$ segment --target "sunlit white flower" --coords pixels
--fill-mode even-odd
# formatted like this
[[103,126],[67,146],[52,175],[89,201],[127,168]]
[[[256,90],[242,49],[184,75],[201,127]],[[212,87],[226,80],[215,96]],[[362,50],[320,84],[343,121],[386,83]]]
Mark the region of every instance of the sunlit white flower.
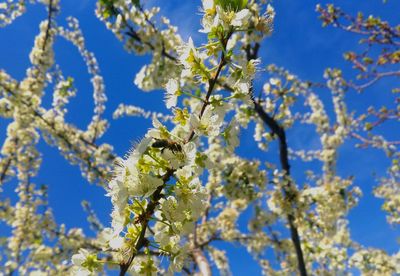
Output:
[[208,136],[217,136],[219,133],[222,122],[220,114],[216,113],[215,112],[211,106],[207,106],[201,118],[194,114],[191,114],[190,119],[190,124],[193,129],[196,133],[200,135],[201,134]]
[[238,135],[239,137],[239,132],[240,128],[239,125],[236,120],[233,120],[224,131],[223,136],[225,140],[229,150],[233,150],[239,145],[240,141]]
[[203,10],[205,11],[210,10],[214,8],[214,0],[202,0]]
[[[166,127],[159,121],[157,117],[153,117],[152,120],[152,122],[153,128],[149,129],[149,130],[146,135],[146,138],[151,140],[150,141],[154,140],[151,138],[158,139],[164,139],[169,137],[166,137],[165,137],[168,132]],[[169,134],[167,135],[169,136]]]
[[116,208],[114,208],[111,214],[112,219],[112,223],[111,223],[113,230],[114,237],[120,234],[123,230],[124,229],[125,217],[123,211]]
[[236,13],[232,21],[231,20],[231,25],[237,27],[241,27],[247,25],[249,18],[250,20],[251,15],[250,11],[247,9],[243,9]]
[[167,83],[165,89],[166,87],[166,92],[167,92],[165,96],[166,107],[170,109],[171,108],[176,106],[177,102],[177,98],[180,94],[180,89],[178,81],[174,79],[170,79]]
[[78,254],[74,254],[71,259],[71,260],[74,265],[81,266],[85,261],[87,257],[90,253],[90,252],[84,249],[80,249]]
[[281,84],[281,79],[279,78],[270,78],[270,80],[269,80],[271,85],[278,86],[282,85]]
[[220,24],[220,19],[218,14],[217,14],[213,17],[209,16],[207,17],[203,17],[202,22],[202,26],[203,28],[198,32],[204,33],[208,33],[210,32]]
[[193,163],[196,155],[197,150],[196,145],[196,144],[192,142],[188,142],[190,143],[186,143],[183,147],[183,150],[188,164],[189,164]]
[[117,250],[121,248],[122,248],[122,247],[124,243],[124,238],[120,236],[115,236],[110,239],[109,244],[112,249]]
[[[133,150],[129,156],[128,160],[126,162],[126,166],[129,168],[136,166],[136,163],[138,160],[143,154],[147,149],[152,141],[153,140],[149,137],[145,137],[136,145],[134,150]],[[156,117],[155,120],[157,120]]]
[[269,94],[271,90],[271,86],[270,83],[265,83],[263,86],[263,90],[266,95],[267,95]]
[[166,200],[162,202],[161,207],[162,214],[170,221],[173,222],[177,221],[179,222],[184,220],[185,216],[182,209],[179,208],[178,203],[175,197],[171,196],[169,196]]
[[118,176],[118,177],[109,182],[109,187],[108,185],[109,190],[106,196],[110,196],[113,204],[117,209],[123,211],[127,203],[128,195],[128,191],[126,186],[125,186],[121,175]]
[[135,183],[131,183],[134,184],[130,186],[130,193],[134,196],[143,196],[148,197],[152,195],[159,186],[163,185],[163,181],[159,178],[151,175],[145,174],[140,174],[139,177],[139,182]]
[[184,76],[189,77],[195,74],[199,73],[200,68],[203,66],[203,60],[208,56],[204,53],[200,53],[196,48],[194,45],[192,38],[190,37],[188,41],[188,42],[178,49],[179,56],[179,60],[184,67],[184,71],[183,69],[181,76],[183,77]]
[[251,92],[250,84],[247,82],[240,82],[235,85],[235,91],[233,95],[234,98],[240,100],[244,103],[249,106],[253,106],[253,101],[251,97],[250,90]]
[[178,247],[173,257],[171,260],[168,270],[168,272],[172,273],[181,271],[185,261],[187,259],[188,253],[188,246],[186,245],[183,247]]
[[192,66],[193,59],[199,58],[199,55],[197,50],[194,45],[193,41],[191,37],[189,37],[188,43],[184,44],[178,51],[180,56],[179,57],[180,62],[186,67],[184,68],[191,68]]
[[147,66],[143,66],[140,71],[136,74],[136,76],[134,80],[134,84],[141,89],[144,89],[145,86],[143,84],[146,78],[147,78],[146,74]]
[[95,254],[91,254],[88,250],[84,249],[80,249],[78,254],[76,254],[72,256],[71,260],[73,264],[78,270],[76,275],[85,276],[83,275],[90,275],[100,267],[99,263],[98,262],[97,257]]
[[[159,222],[155,224],[155,233],[154,238],[155,240],[162,248],[168,245],[171,239],[171,235],[169,230],[169,226],[163,223]],[[162,220],[162,218],[160,215],[158,219]],[[161,213],[162,212],[158,213],[161,214]]]

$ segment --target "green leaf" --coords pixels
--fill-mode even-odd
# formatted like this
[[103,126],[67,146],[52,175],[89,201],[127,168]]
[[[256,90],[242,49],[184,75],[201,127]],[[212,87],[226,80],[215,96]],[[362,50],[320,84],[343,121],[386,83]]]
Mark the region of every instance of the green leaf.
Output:
[[227,11],[235,11],[235,12],[239,11],[243,9],[247,6],[248,0],[215,0],[215,4],[218,5]]

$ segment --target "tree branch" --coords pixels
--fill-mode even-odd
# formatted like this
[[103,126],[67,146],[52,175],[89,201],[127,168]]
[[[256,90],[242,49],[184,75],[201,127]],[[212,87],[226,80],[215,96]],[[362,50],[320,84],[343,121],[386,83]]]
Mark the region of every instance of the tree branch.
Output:
[[381,78],[395,76],[400,77],[400,71],[387,71],[389,72],[376,73],[375,77],[369,81],[363,84],[359,85],[355,84],[352,82],[348,83],[349,86],[354,89],[358,92],[361,92],[369,87],[381,79]]
[[[253,88],[252,85],[249,91],[254,105],[254,109],[260,118],[270,129],[278,138],[279,144],[279,151],[280,163],[285,175],[290,179],[290,166],[288,156],[288,147],[286,138],[286,134],[284,128],[272,117],[264,111],[262,107],[259,103],[255,101],[253,94]],[[307,272],[303,252],[301,246],[301,242],[299,234],[297,228],[295,224],[295,217],[292,209],[287,215],[291,237],[291,239],[295,248],[298,264],[298,268],[301,276],[306,276]],[[247,60],[256,59],[258,55],[259,46],[260,47],[259,43],[255,43],[253,47],[246,47]],[[288,181],[286,185],[283,189],[284,197],[290,202],[293,208],[293,196],[291,191],[293,187],[292,181]]]
[[13,155],[12,153],[12,155],[8,157],[5,165],[3,168],[3,169],[0,175],[0,185],[2,185],[4,181],[7,174],[8,169],[12,166],[11,165],[14,153]]
[[[161,198],[162,189],[163,190],[167,181],[168,181],[175,171],[170,169],[163,178],[164,184],[157,189],[152,196],[152,199],[145,212],[145,220],[141,223],[142,228],[138,240],[132,253],[127,262],[120,265],[120,276],[124,276],[126,273],[138,252],[146,245],[147,241],[145,237],[145,233],[148,226],[149,220],[152,216]],[[209,87],[206,96],[206,98],[201,109],[199,116],[201,118],[205,111],[206,107],[209,103],[209,99],[211,95],[218,80],[220,74],[226,62],[224,53],[222,53],[220,61],[216,72],[213,78],[209,80]],[[193,252],[193,256],[200,270],[205,275],[211,275],[210,267],[208,261],[201,250],[195,248]],[[225,51],[225,49],[228,41],[232,33],[230,31],[225,39],[222,42]],[[195,133],[193,129],[185,142],[189,142],[193,137]]]
[[152,194],[151,200],[146,209],[143,221],[141,223],[141,231],[139,237],[133,250],[127,262],[120,264],[120,271],[119,275],[124,276],[128,270],[131,264],[142,248],[146,245],[148,241],[145,237],[145,235],[150,219],[153,215],[157,206],[159,205],[159,201],[162,197],[162,192],[166,184],[175,171],[173,170],[168,170],[166,174],[162,177],[164,184],[157,188],[157,190]]
[[205,276],[211,276],[211,270],[210,265],[203,251],[199,248],[195,248],[192,252],[193,257],[199,269],[200,273],[200,275]]
[[[223,68],[226,64],[227,63],[226,61],[224,52],[222,52],[219,64],[216,72],[213,78],[209,80],[209,87],[206,96],[204,100],[204,103],[202,107],[200,112],[199,117],[201,120],[203,114],[204,114],[206,108],[210,103],[209,104],[209,99],[213,91],[215,86],[218,82],[218,79],[221,72]],[[229,39],[233,32],[229,32],[226,38],[222,42],[223,50],[225,51],[227,43]],[[192,130],[187,141],[189,141],[193,138],[195,133],[194,130]]]
[[46,31],[43,45],[42,50],[42,51],[46,51],[45,50],[47,43],[48,40],[50,36],[51,24],[52,18],[52,14],[54,10],[53,7],[53,0],[51,0],[49,1],[48,10],[48,14]]
[[[290,176],[290,165],[288,159],[288,148],[285,131],[272,117],[271,118],[255,100],[254,102],[255,110],[259,116],[263,121],[271,130],[274,134],[278,136],[279,143],[279,147],[280,163],[285,175]],[[299,234],[296,226],[294,222],[295,218],[292,209],[287,215],[291,236],[292,241],[295,248],[298,264],[298,268],[301,276],[306,276],[307,274],[306,267],[303,252],[301,246],[301,242]],[[291,181],[288,181],[286,186],[283,190],[284,194],[286,198],[292,205],[294,207],[292,202],[292,195],[290,191],[293,185]]]
[[[55,128],[54,124],[50,122],[46,119],[36,110],[32,108],[31,110],[32,114],[48,126],[53,131],[54,131],[55,136],[56,136],[66,143],[69,149],[79,155],[81,155],[81,151],[75,147],[75,145],[71,142],[69,140],[63,133],[61,133],[57,130]],[[102,179],[107,179],[107,175],[102,171],[98,168],[92,165],[90,160],[81,156],[80,158],[87,164],[88,168],[94,170],[98,176],[99,175]],[[92,147],[92,148],[97,149],[98,147],[97,145],[87,140],[80,136],[78,136],[79,140],[80,140],[85,144]],[[3,89],[17,99],[19,99],[18,98],[17,94],[10,90],[6,87],[0,84]],[[23,99],[21,99],[21,103],[30,108],[32,107],[30,103],[28,103]],[[115,155],[111,155],[109,159],[115,159]]]

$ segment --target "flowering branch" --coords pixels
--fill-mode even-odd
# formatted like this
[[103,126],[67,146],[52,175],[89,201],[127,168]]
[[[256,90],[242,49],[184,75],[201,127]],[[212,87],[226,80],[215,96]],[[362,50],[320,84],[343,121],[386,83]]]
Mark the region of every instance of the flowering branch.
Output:
[[[277,136],[279,141],[279,150],[280,162],[282,169],[288,180],[286,186],[283,190],[285,197],[289,202],[292,208],[287,215],[291,237],[296,253],[299,271],[300,275],[305,276],[307,275],[306,265],[304,259],[304,255],[301,246],[301,242],[299,233],[295,224],[295,219],[294,212],[295,206],[293,202],[294,197],[293,192],[295,188],[290,180],[290,166],[288,156],[288,148],[285,130],[275,119],[265,112],[261,105],[254,99],[253,90],[253,86],[251,86],[249,92],[252,98],[254,109],[262,121],[269,127],[272,132],[272,134]],[[256,42],[252,48],[249,44],[246,48],[247,60],[257,59],[258,52],[260,45]]]
[[[325,70],[326,86],[301,81],[285,69],[270,64],[264,71],[271,75],[256,100],[254,94],[258,66],[261,62],[258,56],[262,41],[272,33],[275,13],[269,1],[243,0],[202,0],[201,32],[207,34],[199,48],[190,37],[186,43],[167,18],[159,14],[160,8],[140,6],[140,1],[98,0],[96,14],[124,45],[125,49],[138,55],[151,55],[151,62],[142,66],[133,83],[143,91],[165,88],[165,103],[171,114],[162,114],[123,104],[114,112],[114,119],[125,114],[152,118],[153,125],[134,149],[115,163],[112,179],[108,183],[115,157],[111,145],[95,141],[105,133],[109,123],[103,116],[106,104],[105,87],[96,58],[85,46],[85,40],[77,19],[67,18],[67,27],[58,26],[54,16],[59,10],[59,0],[44,0],[48,16],[42,22],[29,57],[32,65],[27,70],[25,78],[19,82],[0,70],[0,116],[14,120],[7,126],[7,136],[1,150],[0,185],[16,172],[19,201],[8,200],[0,201],[0,220],[10,226],[13,232],[2,247],[0,270],[10,273],[93,275],[105,269],[118,270],[120,275],[132,274],[145,275],[180,273],[211,275],[215,265],[221,275],[230,275],[229,258],[218,241],[244,246],[257,259],[265,275],[296,274],[347,274],[356,268],[365,274],[391,275],[400,273],[396,265],[398,254],[390,255],[384,251],[355,246],[349,237],[347,212],[358,203],[361,192],[354,184],[351,177],[342,177],[336,171],[337,154],[341,145],[351,137],[360,140],[363,148],[368,146],[383,149],[392,165],[373,193],[385,201],[383,208],[388,214],[388,223],[400,223],[398,196],[399,164],[398,141],[391,141],[378,133],[385,123],[394,123],[398,118],[398,99],[393,100],[395,107],[371,107],[364,113],[357,110],[347,111],[345,97],[351,88],[361,92],[383,78],[400,76],[392,67],[399,62],[399,29],[374,16],[352,18],[331,5],[317,8],[325,25],[329,24],[363,36],[361,40],[368,48],[360,54],[349,52],[344,55],[360,73],[357,77],[361,83],[344,80],[339,69]],[[56,146],[67,160],[80,166],[83,174],[90,181],[108,182],[105,188],[112,204],[111,226],[104,228],[90,208],[88,221],[96,232],[96,237],[85,237],[81,228],[72,228],[67,234],[65,226],[56,226],[43,189],[36,190],[33,181],[42,160],[38,145],[42,137],[50,146]],[[56,35],[63,37],[78,49],[90,74],[93,87],[94,114],[85,131],[66,122],[67,105],[76,92],[73,78],[65,78],[54,58],[53,43]],[[278,144],[278,155],[273,162],[255,158],[248,160],[239,154],[240,132],[254,125],[254,142],[265,152],[275,140]],[[300,129],[306,124],[311,124],[319,149],[288,148],[288,131]],[[24,11],[26,0],[0,3],[0,26],[8,24]],[[289,154],[301,162],[314,161],[310,171],[305,171],[305,182],[298,185],[292,177]],[[325,98],[310,89],[325,89],[332,91],[333,113],[324,106]],[[49,83],[54,83],[52,108],[43,108],[42,103]],[[275,226],[287,228],[290,235],[276,231]],[[277,260],[264,253],[272,249]],[[45,206],[45,212],[36,212],[40,206]],[[380,52],[371,50],[376,46],[381,47]]]
[[[290,165],[288,159],[288,147],[286,139],[286,135],[284,130],[273,118],[268,115],[258,103],[254,101],[255,110],[260,117],[269,127],[273,133],[273,134],[277,135],[279,142],[279,146],[280,162],[283,170],[285,174],[290,179]],[[301,242],[299,233],[295,224],[294,208],[296,207],[292,204],[293,198],[293,186],[290,180],[289,180],[286,185],[286,188],[284,188],[284,193],[287,200],[291,202],[292,208],[287,215],[287,217],[291,234],[291,238],[296,251],[297,258],[300,275],[305,276],[307,275],[306,264],[305,266],[304,255],[301,246]]]
[[373,74],[376,75],[372,79],[365,83],[360,85],[354,84],[353,82],[349,82],[349,86],[354,89],[358,92],[362,92],[366,89],[373,85],[375,83],[383,78],[388,77],[400,77],[400,71],[389,71],[387,72],[380,72],[382,73],[376,72]]
[[162,192],[166,184],[175,171],[169,169],[166,174],[162,178],[164,184],[157,188],[157,189],[151,197],[151,200],[145,211],[143,215],[144,219],[141,223],[141,231],[138,239],[135,246],[132,250],[133,251],[128,259],[129,260],[125,263],[120,264],[120,271],[119,275],[124,276],[128,270],[131,264],[137,255],[140,250],[144,247],[148,245],[148,241],[145,237],[145,233],[146,233],[150,218],[152,217],[154,213],[156,208],[159,204],[159,201],[162,197]]
[[49,1],[48,10],[47,27],[46,28],[44,40],[42,48],[42,51],[46,51],[45,50],[47,43],[48,40],[50,36],[50,32],[52,27],[51,23],[52,19],[52,14],[54,10],[53,9],[53,0],[51,0]]
[[[82,156],[82,160],[86,161],[88,168],[96,172],[96,174],[100,176],[104,181],[108,179],[109,174],[96,167],[92,165],[90,160],[82,155],[80,150],[69,140],[65,134],[58,131],[55,127],[54,123],[52,123],[45,118],[35,109],[31,109],[31,111],[34,116],[45,123],[53,132],[58,137],[65,142],[70,149],[77,154]],[[92,142],[88,141],[81,136],[78,138],[87,145],[97,150],[98,146]],[[7,92],[17,99],[17,95],[6,87],[1,85]],[[19,101],[27,107],[31,108],[31,104],[26,102],[23,98]],[[110,160],[115,159],[114,155],[109,155]]]

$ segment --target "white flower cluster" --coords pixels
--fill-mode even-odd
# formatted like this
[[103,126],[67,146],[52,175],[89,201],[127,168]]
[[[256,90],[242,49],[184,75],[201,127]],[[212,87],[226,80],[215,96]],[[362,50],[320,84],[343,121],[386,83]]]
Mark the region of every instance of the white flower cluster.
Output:
[[393,164],[390,169],[388,177],[381,178],[379,185],[375,188],[374,193],[377,197],[382,198],[386,201],[383,203],[382,209],[388,213],[387,218],[388,222],[395,225],[400,223],[400,201],[399,197],[400,189],[399,185],[400,179],[400,171],[398,163],[398,153],[397,155],[397,159],[392,160]]
[[[332,92],[333,112],[314,89],[318,85],[301,81],[293,74],[274,65],[261,70],[259,54],[262,39],[271,34],[275,11],[266,0],[202,0],[201,32],[207,36],[200,47],[190,38],[184,43],[168,19],[159,14],[160,8],[146,8],[137,0],[102,0],[97,3],[96,14],[124,45],[128,52],[151,56],[151,61],[140,69],[133,82],[144,92],[164,88],[164,100],[170,114],[154,112],[132,105],[120,104],[113,114],[114,119],[125,115],[152,118],[153,124],[144,137],[123,159],[116,159],[111,145],[97,142],[107,129],[108,121],[104,119],[106,99],[104,82],[95,55],[88,51],[77,19],[68,18],[66,27],[58,26],[55,17],[59,10],[58,0],[40,0],[48,9],[48,18],[42,22],[30,56],[31,65],[21,82],[0,69],[0,116],[10,120],[0,156],[0,184],[17,182],[18,201],[6,200],[0,202],[0,220],[11,228],[6,244],[0,244],[1,270],[8,274],[35,275],[93,275],[119,269],[121,275],[170,275],[183,271],[189,274],[211,275],[213,263],[222,275],[230,275],[228,254],[220,248],[220,243],[239,244],[253,255],[267,275],[289,275],[298,273],[302,259],[305,263],[303,269],[314,275],[349,274],[354,268],[367,275],[399,275],[399,253],[390,255],[381,250],[361,246],[350,240],[348,213],[359,201],[361,190],[353,184],[354,179],[336,174],[337,152],[349,137],[360,139],[363,147],[370,146],[383,150],[391,161],[388,176],[381,178],[374,192],[376,196],[384,199],[383,209],[388,212],[388,221],[393,224],[399,223],[399,156],[396,143],[370,131],[385,121],[398,118],[393,110],[370,108],[356,119],[345,103],[347,85],[340,70],[329,69],[325,71],[326,87]],[[97,233],[95,237],[86,237],[82,229],[56,225],[47,204],[46,187],[37,188],[33,181],[39,170],[42,159],[37,147],[41,137],[49,145],[55,146],[70,163],[80,166],[83,176],[105,188],[113,206],[110,227],[104,228],[88,204],[84,204],[89,224]],[[65,76],[54,60],[53,44],[56,35],[61,36],[77,48],[89,71],[93,88],[94,113],[91,122],[82,130],[67,121],[69,98],[79,95],[72,77]],[[0,25],[5,25],[24,12],[27,0],[0,2]],[[254,145],[240,138],[242,128],[254,127],[254,144],[269,153],[253,160],[244,159],[238,154]],[[309,130],[320,140],[302,145],[303,133]],[[44,93],[53,89],[51,108],[42,105]],[[268,80],[263,84],[256,81],[255,76],[268,73]],[[271,247],[277,257],[275,261],[264,258]],[[360,135],[361,130],[368,132],[367,139]],[[372,123],[371,116],[375,115],[379,120]]]
[[6,2],[1,2],[0,5],[0,27],[3,27],[12,23],[15,19],[23,14],[26,10],[26,2],[28,1],[19,1],[15,3],[13,2],[15,1],[8,1]]
[[148,91],[163,87],[169,78],[176,76],[177,78],[180,73],[179,69],[175,66],[176,49],[180,46],[182,42],[180,37],[177,33],[177,28],[171,25],[168,19],[161,17],[161,22],[165,28],[161,30],[155,27],[153,20],[159,12],[159,8],[153,8],[149,10],[144,10],[141,6],[136,4],[135,1],[110,1],[107,5],[107,0],[103,3],[100,1],[97,5],[96,13],[99,18],[106,23],[107,28],[111,30],[120,40],[124,42],[125,49],[130,52],[134,52],[141,55],[151,52],[154,55],[151,63],[142,67],[136,76],[134,82],[141,90]]
[[[149,130],[146,136],[135,148],[126,159],[121,161],[120,167],[116,171],[116,177],[109,183],[109,192],[114,206],[113,215],[113,232],[109,243],[110,247],[121,252],[121,256],[126,255],[126,251],[138,246],[138,240],[143,239],[142,233],[149,231],[154,232],[154,240],[161,250],[171,255],[172,264],[170,268],[174,271],[182,269],[181,258],[186,254],[183,250],[181,236],[190,234],[193,230],[195,223],[205,208],[205,200],[206,196],[199,179],[199,174],[202,170],[195,161],[196,144],[192,142],[186,143],[178,135],[188,134],[188,130],[176,129],[172,132],[167,131],[166,127],[154,118],[153,128]],[[173,185],[169,184],[172,179],[177,182]],[[154,220],[156,222],[150,224],[150,220]]]
[[[13,273],[39,275],[57,274],[63,271],[67,271],[72,267],[67,261],[71,256],[71,252],[76,252],[81,246],[88,245],[95,248],[101,247],[101,243],[85,237],[81,234],[81,230],[70,231],[66,234],[63,225],[59,228],[55,225],[51,210],[47,205],[47,194],[45,185],[37,189],[32,181],[38,172],[41,162],[41,155],[36,148],[41,134],[45,141],[52,145],[56,145],[62,154],[73,163],[81,165],[86,177],[92,180],[96,178],[105,181],[105,176],[111,167],[113,157],[111,153],[112,149],[108,144],[97,145],[85,138],[85,132],[65,122],[65,116],[69,99],[76,94],[72,78],[65,78],[57,66],[53,67],[54,63],[53,43],[57,28],[55,17],[59,9],[58,1],[40,1],[48,7],[48,19],[40,23],[40,32],[36,37],[30,56],[31,66],[27,69],[26,76],[22,81],[18,82],[4,72],[0,70],[0,116],[12,119],[7,128],[7,136],[1,148],[0,165],[0,184],[4,183],[16,176],[18,181],[16,191],[18,195],[18,201],[14,204],[2,204],[5,208],[0,218],[11,228],[11,234],[8,238],[6,246],[2,246],[2,257],[7,256],[7,260],[1,270],[9,274]],[[54,80],[54,90],[52,107],[48,110],[42,106],[42,99],[45,90]],[[101,95],[104,88],[101,80],[97,76],[94,80],[96,91],[100,91],[96,100],[99,114],[103,112],[104,100]],[[6,3],[18,8],[25,5],[25,1],[13,4],[9,1]],[[100,136],[101,131],[97,130]]]
[[139,116],[147,119],[152,118],[156,118],[162,122],[165,122],[170,121],[174,118],[172,116],[168,115],[158,112],[147,111],[140,107],[130,105],[120,104],[114,112],[113,114],[113,118],[116,119],[126,116]]
[[85,47],[85,43],[83,35],[80,29],[78,19],[70,17],[66,20],[68,20],[68,25],[69,29],[66,29],[60,26],[57,30],[59,35],[63,37],[77,47],[82,57],[85,62],[89,72],[92,76],[91,80],[93,88],[94,110],[94,114],[91,123],[89,124],[87,132],[85,134],[86,137],[90,137],[91,139],[95,139],[101,136],[106,130],[107,124],[101,117],[105,110],[105,103],[107,100],[105,93],[105,87],[103,78],[100,74],[100,70],[96,59],[93,53],[89,52]]

